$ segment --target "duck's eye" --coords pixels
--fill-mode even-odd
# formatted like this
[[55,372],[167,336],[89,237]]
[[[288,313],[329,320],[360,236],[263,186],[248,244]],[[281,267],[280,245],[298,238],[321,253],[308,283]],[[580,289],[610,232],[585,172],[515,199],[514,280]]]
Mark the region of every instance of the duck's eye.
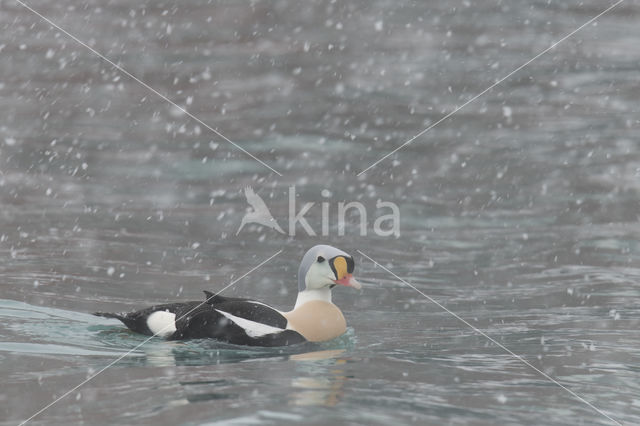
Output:
[[318,256],[317,258],[317,262],[320,263],[324,262],[325,260],[325,258],[321,256]]

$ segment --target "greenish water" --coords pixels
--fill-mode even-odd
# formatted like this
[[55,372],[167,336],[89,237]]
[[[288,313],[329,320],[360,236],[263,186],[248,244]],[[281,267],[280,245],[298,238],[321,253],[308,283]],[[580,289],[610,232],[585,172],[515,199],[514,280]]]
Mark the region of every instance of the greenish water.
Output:
[[[637,2],[626,1],[366,173],[358,173],[603,10],[601,1],[375,2],[212,1],[156,2],[33,2],[33,6],[283,174],[275,174],[10,0],[0,4],[0,382],[0,425],[19,424],[132,349],[128,355],[29,421],[32,425],[105,424],[195,425],[200,424],[505,424],[612,424],[608,419],[368,260],[359,250],[621,423],[640,424],[640,226],[640,161],[637,65],[640,61]],[[282,253],[223,292],[226,296],[251,297],[286,310],[295,303],[298,264],[303,251],[318,243],[329,243],[353,254],[363,290],[334,289],[334,300],[348,319],[348,334],[327,344],[265,350],[230,347],[209,341],[168,342],[132,334],[115,321],[89,315],[96,311],[127,311],[169,301],[203,300],[202,290],[218,291],[282,249]],[[325,223],[321,203],[329,203],[328,235],[311,236],[299,225],[292,236],[250,224],[237,232],[248,206],[243,191],[248,184],[261,196],[280,226],[287,230],[290,189],[295,185],[297,213],[307,201],[315,203],[304,218],[318,235]],[[399,238],[373,233],[378,201],[394,202],[401,212]],[[357,215],[347,217],[344,236],[337,222],[338,202],[360,201],[367,211],[366,235],[361,235]]]

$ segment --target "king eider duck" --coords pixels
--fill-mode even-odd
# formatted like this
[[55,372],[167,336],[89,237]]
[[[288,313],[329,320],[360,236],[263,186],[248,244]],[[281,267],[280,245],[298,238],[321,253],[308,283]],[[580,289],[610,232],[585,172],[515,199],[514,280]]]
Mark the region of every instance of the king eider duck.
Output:
[[163,337],[170,340],[208,338],[231,344],[257,346],[284,346],[307,342],[319,342],[331,340],[346,332],[346,321],[340,309],[332,303],[331,291],[334,286],[339,285],[361,289],[361,284],[353,277],[354,263],[353,257],[336,248],[326,245],[317,245],[307,251],[298,269],[298,295],[293,311],[283,312],[256,300],[226,297],[206,291],[206,300],[158,305],[126,314],[98,312],[94,315],[121,320],[130,330],[147,335]]

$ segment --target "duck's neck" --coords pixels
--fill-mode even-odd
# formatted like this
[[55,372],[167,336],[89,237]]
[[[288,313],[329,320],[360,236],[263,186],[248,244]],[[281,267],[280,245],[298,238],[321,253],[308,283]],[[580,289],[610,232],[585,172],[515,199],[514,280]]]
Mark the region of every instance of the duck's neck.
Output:
[[328,286],[320,289],[307,290],[299,292],[297,298],[294,308],[294,310],[306,303],[310,301],[322,301],[332,303],[331,296],[331,290]]

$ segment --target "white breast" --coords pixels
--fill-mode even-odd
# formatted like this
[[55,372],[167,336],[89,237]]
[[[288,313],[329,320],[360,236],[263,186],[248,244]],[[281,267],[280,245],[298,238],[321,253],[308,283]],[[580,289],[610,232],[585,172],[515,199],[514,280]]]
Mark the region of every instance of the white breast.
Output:
[[147,325],[153,334],[162,337],[166,338],[172,334],[176,331],[175,319],[175,314],[170,312],[164,311],[156,311],[151,314],[147,319]]
[[275,327],[238,317],[226,312],[216,309],[216,311],[220,313],[233,322],[237,325],[244,329],[247,335],[251,337],[260,337],[268,334],[279,333],[283,331],[283,329]]

